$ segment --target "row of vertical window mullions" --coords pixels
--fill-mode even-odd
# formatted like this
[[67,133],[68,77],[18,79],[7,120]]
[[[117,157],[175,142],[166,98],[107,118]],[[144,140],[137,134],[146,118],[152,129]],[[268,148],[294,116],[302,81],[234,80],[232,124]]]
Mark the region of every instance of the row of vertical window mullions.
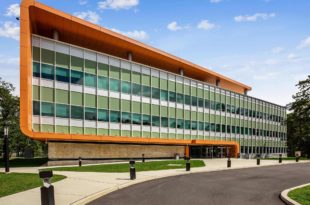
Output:
[[[98,109],[98,117],[97,114],[97,109],[93,108],[76,106],[71,105],[71,106],[63,104],[56,104],[45,102],[41,102],[41,113],[40,110],[40,102],[36,101],[33,101],[33,115],[54,116],[64,118],[69,118],[69,114],[71,109],[71,118],[76,119],[83,120],[85,115],[85,120],[90,120],[108,122],[122,123],[126,124],[147,125],[184,129],[205,131],[209,131],[227,133],[250,135],[256,136],[273,137],[282,137],[283,133],[279,132],[259,129],[242,127],[237,126],[220,124],[205,122],[172,118],[153,116],[135,113],[122,112],[102,109]],[[56,108],[56,114],[54,113]]]
[[[203,107],[214,110],[226,112],[234,114],[272,121],[279,122],[283,123],[283,117],[278,116],[265,113],[235,106],[201,98],[182,94],[180,93],[173,92],[138,84],[125,81],[121,81],[116,79],[98,76],[98,88],[103,89],[130,94],[138,96],[142,96],[150,98],[159,99],[165,101],[175,102],[192,106]],[[56,74],[54,78],[53,66],[51,65],[41,63],[41,77],[47,79],[52,80],[56,79],[57,81],[81,85],[85,84],[85,86],[97,88],[97,76],[92,74],[85,73],[78,71],[71,70],[71,78],[70,77],[70,70],[60,67],[56,67]],[[34,61],[33,77],[40,77],[37,67],[40,66]],[[85,77],[85,83],[83,82]]]

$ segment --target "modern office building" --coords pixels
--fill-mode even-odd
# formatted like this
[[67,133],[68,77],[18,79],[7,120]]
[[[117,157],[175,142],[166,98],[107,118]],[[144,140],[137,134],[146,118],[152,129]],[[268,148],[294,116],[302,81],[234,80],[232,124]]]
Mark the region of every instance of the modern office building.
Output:
[[48,142],[50,160],[75,159],[79,157],[91,159],[115,159],[141,157],[142,153],[147,158],[164,158],[172,157],[176,154],[197,157],[215,157],[232,156],[251,157],[257,154],[270,155],[286,153],[286,127],[284,123],[286,116],[285,107],[249,96],[250,87],[227,77],[137,41],[31,0],[24,0],[21,5],[20,66],[21,128],[24,134],[33,139]]

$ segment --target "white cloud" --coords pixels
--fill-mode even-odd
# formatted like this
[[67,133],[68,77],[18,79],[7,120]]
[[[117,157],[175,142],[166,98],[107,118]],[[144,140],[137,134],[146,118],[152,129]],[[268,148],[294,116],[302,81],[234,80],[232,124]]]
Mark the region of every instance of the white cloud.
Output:
[[234,20],[237,22],[254,22],[260,19],[263,20],[267,20],[276,16],[276,14],[274,13],[256,13],[252,15],[241,15],[234,17]]
[[197,26],[197,28],[205,30],[210,30],[215,28],[217,26],[214,24],[209,22],[209,20],[202,20]]
[[310,36],[308,37],[302,41],[298,47],[298,49],[302,49],[305,48],[310,47]]
[[19,40],[19,38],[20,28],[18,24],[11,21],[8,21],[4,23],[0,28],[0,36],[3,37],[11,38],[15,40]]
[[222,2],[222,0],[210,0],[210,3],[218,3]]
[[116,10],[125,9],[129,9],[138,5],[139,4],[139,0],[106,0],[104,1],[98,2],[98,5],[99,9],[112,9]]
[[167,29],[171,30],[172,31],[182,30],[187,29],[190,27],[188,26],[182,26],[178,25],[176,21],[174,21],[172,22],[167,25]]
[[74,15],[75,16],[82,19],[89,21],[95,24],[97,24],[99,22],[100,18],[100,16],[95,12],[91,11],[87,11],[85,12],[75,12]]
[[18,17],[20,16],[20,5],[18,4],[14,4],[10,5],[7,9],[6,14],[5,12],[5,16],[9,16]]
[[282,47],[275,47],[273,48],[272,49],[272,53],[277,54],[282,53],[285,49]]
[[147,33],[145,31],[141,30],[140,31],[136,30],[132,31],[124,32],[114,28],[110,29],[113,31],[129,37],[137,40],[144,41],[148,39],[149,37]]
[[89,2],[86,0],[79,0],[79,4],[81,5],[85,5]]

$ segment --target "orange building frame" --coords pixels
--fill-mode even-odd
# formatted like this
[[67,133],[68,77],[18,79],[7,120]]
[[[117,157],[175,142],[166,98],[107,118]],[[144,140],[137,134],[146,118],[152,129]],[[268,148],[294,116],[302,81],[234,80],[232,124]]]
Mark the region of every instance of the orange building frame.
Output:
[[20,126],[23,133],[32,139],[44,141],[81,141],[94,142],[117,143],[149,144],[168,145],[183,145],[185,148],[185,155],[189,157],[189,146],[215,145],[230,147],[232,156],[237,157],[239,150],[239,143],[235,141],[201,140],[179,140],[175,139],[143,138],[119,136],[105,136],[55,133],[35,132],[32,129],[32,63],[31,34],[36,34],[48,37],[52,37],[52,31],[57,30],[60,34],[60,39],[65,42],[102,52],[102,44],[106,44],[104,52],[122,58],[127,58],[128,51],[133,53],[133,61],[159,68],[163,68],[171,72],[178,73],[180,68],[184,69],[184,74],[188,77],[192,78],[213,84],[220,82],[219,87],[239,93],[243,93],[252,89],[250,87],[207,69],[177,57],[124,36],[57,10],[40,3],[33,0],[23,0],[21,4],[20,25]]

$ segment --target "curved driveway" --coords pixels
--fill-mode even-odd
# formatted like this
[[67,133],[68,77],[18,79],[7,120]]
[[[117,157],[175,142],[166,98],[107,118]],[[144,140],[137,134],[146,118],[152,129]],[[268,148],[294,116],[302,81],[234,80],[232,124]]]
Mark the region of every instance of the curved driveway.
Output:
[[138,184],[113,192],[88,204],[91,205],[201,205],[263,205],[283,205],[284,203],[279,199],[279,195],[282,190],[305,183],[310,182],[310,163],[304,163],[302,164],[296,164],[244,169],[193,174],[163,178]]

